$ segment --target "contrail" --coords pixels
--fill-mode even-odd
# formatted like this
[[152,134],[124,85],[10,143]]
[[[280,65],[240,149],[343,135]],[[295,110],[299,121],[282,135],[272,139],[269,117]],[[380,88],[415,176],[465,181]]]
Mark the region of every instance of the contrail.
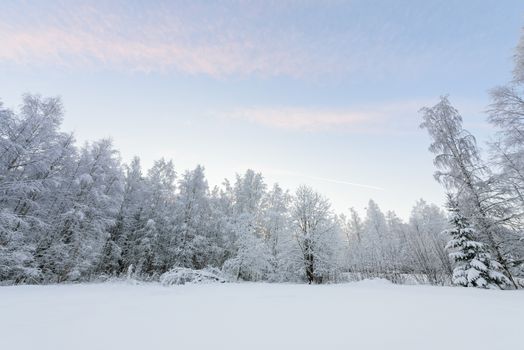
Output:
[[366,188],[383,191],[385,189],[380,187],[371,185],[362,184],[356,183],[340,180],[326,178],[304,175],[304,177],[305,177],[317,180],[346,185],[358,187]]
[[372,185],[362,184],[346,181],[326,178],[307,175],[289,171],[281,170],[272,170],[275,172],[299,177],[308,178],[314,180],[316,180],[340,184],[351,186],[371,189],[375,190],[384,191],[385,189],[381,187]]

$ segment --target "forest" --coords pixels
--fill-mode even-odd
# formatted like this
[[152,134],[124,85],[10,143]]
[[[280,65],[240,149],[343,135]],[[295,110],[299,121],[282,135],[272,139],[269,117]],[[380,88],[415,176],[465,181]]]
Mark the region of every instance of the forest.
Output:
[[304,185],[293,192],[265,182],[262,174],[250,169],[214,187],[208,186],[203,165],[184,171],[176,169],[173,161],[159,158],[150,169],[143,169],[138,156],[126,165],[108,138],[78,146],[73,135],[62,130],[63,108],[61,99],[27,94],[17,111],[0,106],[0,284],[41,284],[128,278],[152,281],[174,268],[218,270],[235,280],[281,282],[328,283],[371,277],[383,277],[398,283],[423,283],[488,288],[517,289],[523,286],[524,270],[524,35],[516,51],[512,82],[490,90],[492,103],[487,108],[487,119],[495,131],[486,151],[481,153],[474,136],[464,129],[461,115],[446,96],[441,97],[438,104],[420,109],[420,125],[433,139],[428,150],[434,154],[435,178],[442,186],[446,209],[421,200],[414,204],[409,221],[402,221],[393,211],[384,212],[371,199],[362,218],[354,208],[345,213],[335,213],[326,197]]

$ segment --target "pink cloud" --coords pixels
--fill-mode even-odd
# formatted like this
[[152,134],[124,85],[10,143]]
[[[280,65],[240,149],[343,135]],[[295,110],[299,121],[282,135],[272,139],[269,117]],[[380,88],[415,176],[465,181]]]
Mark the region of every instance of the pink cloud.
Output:
[[174,42],[143,42],[120,38],[98,37],[86,32],[68,32],[51,28],[41,31],[7,32],[0,27],[2,42],[0,49],[0,60],[29,64],[49,64],[73,67],[95,66],[100,64],[113,68],[122,68],[127,70],[146,71],[159,71],[173,69],[193,74],[200,73],[216,76],[238,73],[245,74],[260,72],[271,74],[298,74],[298,71],[290,69],[290,65],[276,66],[269,64],[270,58],[261,56],[255,57],[244,49],[245,44],[239,43],[232,43],[220,46],[205,45],[199,46],[190,46]]
[[[328,75],[339,77],[347,73],[369,71],[378,76],[393,69],[397,72],[412,54],[399,60],[395,53],[386,54],[389,40],[379,41],[367,40],[367,33],[357,26],[349,32],[329,30],[329,25],[319,26],[318,31],[311,32],[307,21],[285,19],[306,8],[312,11],[317,8],[336,10],[337,6],[329,2],[318,4],[297,1],[247,2],[180,2],[172,1],[132,2],[121,0],[95,1],[73,1],[57,0],[35,4],[31,2],[19,2],[6,5],[0,9],[0,61],[31,66],[56,66],[74,68],[106,68],[114,70],[155,72],[172,71],[221,77],[230,75],[280,76],[314,79]],[[409,61],[409,72],[414,72],[415,64]]]
[[371,78],[382,79],[391,74],[402,74],[407,77],[414,77],[436,59],[450,56],[440,48],[412,51],[412,46],[395,45],[402,36],[388,23],[375,24],[371,32],[360,20],[348,21],[348,26],[333,25],[327,15],[301,17],[305,13],[338,13],[341,8],[350,9],[358,4],[329,1],[320,3],[303,1],[178,1],[127,1],[123,0],[81,1],[54,0],[34,2],[28,1],[8,2],[0,7],[0,61],[31,66],[55,66],[82,69],[86,68],[152,72],[176,71],[191,74],[202,74],[220,77],[233,75],[270,77],[279,76],[313,79],[329,77],[346,78],[353,74],[368,74]]
[[331,129],[339,127],[359,127],[364,125],[369,122],[370,118],[378,117],[372,113],[366,113],[354,111],[320,110],[297,108],[248,108],[237,110],[234,114],[235,118],[243,119],[267,126],[284,129],[314,131],[318,130]]
[[278,108],[264,107],[255,107],[238,109],[229,114],[230,117],[278,129],[306,131],[345,131],[371,133],[378,133],[405,132],[409,129],[417,130],[419,119],[418,110],[429,102],[425,100],[415,100],[390,103],[385,103],[380,105],[338,109],[283,107]]
[[11,62],[18,64],[63,66],[72,68],[99,67],[130,71],[160,71],[173,70],[191,74],[204,74],[213,76],[258,74],[266,76],[285,75],[300,77],[307,71],[322,70],[300,45],[295,45],[292,34],[288,39],[281,38],[277,40],[271,36],[258,32],[246,34],[241,26],[237,27],[227,24],[211,22],[204,16],[191,21],[170,9],[166,9],[164,14],[159,8],[148,13],[149,20],[144,23],[136,23],[137,18],[125,12],[115,14],[103,12],[99,9],[88,6],[84,6],[74,11],[63,8],[28,23],[0,22],[0,61]]

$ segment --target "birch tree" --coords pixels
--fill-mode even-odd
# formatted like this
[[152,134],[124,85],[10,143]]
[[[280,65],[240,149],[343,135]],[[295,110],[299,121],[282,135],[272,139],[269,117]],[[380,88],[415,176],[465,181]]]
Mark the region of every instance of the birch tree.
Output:
[[504,212],[505,201],[494,192],[490,171],[482,161],[474,137],[462,127],[462,118],[458,111],[452,106],[447,97],[441,97],[440,101],[435,106],[421,109],[423,120],[421,127],[426,129],[433,140],[429,150],[436,154],[434,163],[438,170],[435,174],[435,178],[446,187],[447,191],[454,191],[459,201],[459,205],[472,220],[481,238],[493,253],[494,259],[500,263],[505,273],[516,289],[517,285],[510,270],[510,263],[503,229],[496,218],[500,212]]

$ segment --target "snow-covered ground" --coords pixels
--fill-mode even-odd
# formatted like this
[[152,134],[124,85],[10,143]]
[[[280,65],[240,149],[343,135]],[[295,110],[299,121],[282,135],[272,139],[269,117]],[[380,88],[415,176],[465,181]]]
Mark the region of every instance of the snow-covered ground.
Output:
[[469,349],[522,349],[524,293],[517,291],[492,291],[458,288],[391,285],[384,281],[364,281],[338,285],[232,284],[191,285],[167,287],[155,284],[135,285],[124,283],[69,285],[0,287],[0,349],[12,350],[23,349],[39,350],[80,349],[98,350],[105,349],[225,349],[229,350],[276,349]]

